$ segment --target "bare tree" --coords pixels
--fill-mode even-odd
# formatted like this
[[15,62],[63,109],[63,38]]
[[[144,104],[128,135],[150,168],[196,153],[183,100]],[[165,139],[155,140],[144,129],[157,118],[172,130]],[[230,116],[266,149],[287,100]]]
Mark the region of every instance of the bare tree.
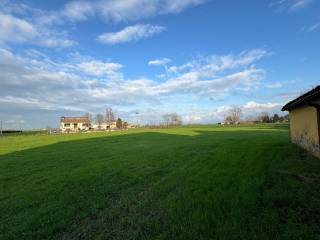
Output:
[[93,117],[91,113],[88,112],[84,114],[84,117],[88,118],[90,125],[93,121]]
[[224,123],[228,125],[233,123],[232,120],[231,116],[226,116],[224,120]]
[[170,114],[165,114],[164,116],[163,114],[164,124],[167,128],[168,127],[170,123]]
[[101,129],[101,127],[104,121],[104,118],[102,114],[97,114],[96,117],[95,121],[98,126],[98,129]]
[[241,118],[242,113],[242,109],[241,108],[237,106],[233,106],[229,111],[230,117],[231,119],[233,124],[239,123]]
[[48,124],[46,127],[47,132],[49,135],[52,134],[52,130],[50,126]]
[[93,117],[91,113],[88,112],[84,114],[84,118],[85,117],[90,121],[88,122],[90,123],[86,124],[88,129],[90,130],[92,126],[93,121]]
[[182,121],[180,116],[176,113],[169,113],[171,114],[167,114],[163,115],[164,123],[167,127],[170,126],[177,126],[182,124]]
[[106,110],[106,114],[105,119],[109,127],[109,132],[111,129],[111,125],[112,123],[115,119],[114,114],[112,108],[107,108]]
[[172,113],[170,114],[171,116],[171,124],[175,126],[178,126],[182,124],[182,121],[180,116],[176,113]]

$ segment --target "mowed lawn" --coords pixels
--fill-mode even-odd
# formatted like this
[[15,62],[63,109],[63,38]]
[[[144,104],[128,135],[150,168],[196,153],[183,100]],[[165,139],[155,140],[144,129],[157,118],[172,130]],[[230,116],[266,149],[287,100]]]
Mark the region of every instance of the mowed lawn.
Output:
[[290,143],[288,125],[253,125],[232,127],[210,126],[194,126],[160,130],[142,129],[115,132],[74,134],[49,136],[43,135],[10,136],[0,138],[0,239],[173,239],[320,239],[320,161]]

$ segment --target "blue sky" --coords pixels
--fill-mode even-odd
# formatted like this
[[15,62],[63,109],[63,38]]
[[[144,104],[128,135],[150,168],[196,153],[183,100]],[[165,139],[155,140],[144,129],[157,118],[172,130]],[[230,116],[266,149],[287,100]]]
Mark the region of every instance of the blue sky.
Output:
[[315,0],[228,0],[224,1],[206,0],[108,0],[79,1],[0,0],[0,116],[6,128],[41,128],[49,125],[53,127],[59,126],[59,116],[80,116],[87,112],[94,114],[101,112],[107,107],[112,107],[118,116],[130,121],[160,122],[164,113],[176,112],[181,115],[185,123],[207,123],[221,121],[226,115],[231,106],[237,105],[243,108],[243,118],[253,117],[262,112],[279,113],[282,105],[303,92],[319,84],[320,22],[320,2]]

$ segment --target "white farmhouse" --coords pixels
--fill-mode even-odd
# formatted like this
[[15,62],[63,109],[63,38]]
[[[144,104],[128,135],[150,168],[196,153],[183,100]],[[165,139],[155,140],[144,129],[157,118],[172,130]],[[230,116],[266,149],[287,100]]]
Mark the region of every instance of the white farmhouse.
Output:
[[61,117],[60,124],[60,128],[62,132],[75,132],[83,130],[89,130],[90,128],[90,120],[87,118],[89,117]]

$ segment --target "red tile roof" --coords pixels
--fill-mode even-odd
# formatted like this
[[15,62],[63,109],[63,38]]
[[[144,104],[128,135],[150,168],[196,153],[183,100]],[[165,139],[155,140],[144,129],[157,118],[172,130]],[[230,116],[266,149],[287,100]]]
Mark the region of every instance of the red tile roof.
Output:
[[89,117],[61,117],[61,122],[66,123],[90,123],[89,119],[87,118]]

